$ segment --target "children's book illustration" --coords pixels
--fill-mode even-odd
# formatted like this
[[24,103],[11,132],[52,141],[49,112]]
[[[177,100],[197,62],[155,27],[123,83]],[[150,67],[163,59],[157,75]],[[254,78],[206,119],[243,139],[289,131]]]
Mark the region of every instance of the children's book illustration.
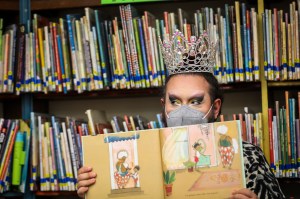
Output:
[[83,153],[85,165],[93,165],[93,169],[97,174],[96,183],[90,187],[85,199],[96,198],[115,198],[146,199],[153,198],[158,199],[199,198],[203,199],[220,198],[229,198],[233,190],[237,190],[245,187],[245,180],[243,164],[242,143],[240,135],[240,126],[238,121],[229,121],[195,125],[139,131],[133,131],[114,134],[102,134],[90,137],[83,137]]
[[138,144],[137,140],[138,140],[140,136],[138,133],[131,136],[126,137],[112,136],[105,137],[105,141],[108,145],[109,149],[110,165],[111,185],[112,193],[116,193],[123,192],[141,191],[136,189],[140,186],[139,177],[139,173],[140,167],[138,161]]
[[163,145],[162,151],[163,161],[165,165],[168,170],[184,169],[189,166],[194,165],[196,170],[199,167],[212,167],[217,165],[216,151],[215,140],[215,136],[212,129],[210,129],[214,127],[211,125],[205,124],[205,128],[200,125],[191,127],[169,128],[164,130],[165,141]]
[[[164,177],[166,172],[172,172],[173,176],[177,176],[171,187],[165,183],[165,195],[169,197],[175,193],[177,189],[175,188],[178,183],[182,189],[185,185],[187,192],[198,192],[199,195],[206,194],[208,190],[215,190],[216,187],[221,188],[229,188],[239,186],[243,174],[240,169],[240,168],[233,166],[235,159],[239,159],[241,155],[241,151],[238,144],[238,134],[232,134],[229,130],[227,125],[221,125],[216,128],[215,129],[214,124],[203,124],[199,125],[188,126],[163,129],[162,138],[162,156],[164,171]],[[190,174],[190,181],[184,180]],[[184,181],[184,184],[181,184]]]

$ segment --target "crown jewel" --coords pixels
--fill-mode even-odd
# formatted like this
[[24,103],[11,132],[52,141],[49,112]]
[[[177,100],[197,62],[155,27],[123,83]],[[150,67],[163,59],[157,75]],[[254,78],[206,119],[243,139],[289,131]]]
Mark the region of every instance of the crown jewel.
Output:
[[212,72],[215,64],[215,58],[216,46],[214,42],[211,42],[206,31],[197,38],[195,36],[191,36],[189,41],[185,38],[183,34],[177,29],[172,36],[171,40],[168,39],[163,41],[159,41],[162,52],[163,59],[169,73],[169,75],[181,73],[198,72]]

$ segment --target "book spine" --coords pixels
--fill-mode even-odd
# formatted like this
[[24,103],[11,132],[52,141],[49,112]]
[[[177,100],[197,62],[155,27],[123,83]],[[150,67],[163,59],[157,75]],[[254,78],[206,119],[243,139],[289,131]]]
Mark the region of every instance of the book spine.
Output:
[[97,73],[96,76],[98,79],[98,81],[99,89],[103,89],[104,79],[102,75],[101,68],[101,63],[100,56],[98,52],[99,52],[99,47],[97,42],[96,29],[95,27],[92,27],[91,38],[92,36],[93,43],[95,47],[95,53],[94,51],[96,58],[96,69],[95,69]]
[[131,55],[134,72],[136,79],[136,87],[139,88],[141,87],[141,79],[140,75],[139,64],[137,56],[136,45],[134,32],[132,18],[132,12],[130,4],[125,7],[125,16],[127,24],[128,30],[127,28],[129,39],[129,43],[131,51]]
[[50,49],[50,42],[49,37],[48,26],[45,26],[44,29],[45,41],[44,39],[45,62],[45,69],[46,79],[49,91],[52,91],[53,84],[52,80],[51,65],[51,58],[52,60]]
[[141,45],[142,54],[142,58],[143,62],[145,76],[146,82],[146,86],[147,88],[150,87],[150,83],[148,67],[148,62],[147,51],[145,41],[146,36],[143,27],[143,23],[142,19],[138,19],[138,23],[139,37]]
[[59,59],[60,65],[59,63],[61,74],[61,76],[62,84],[63,91],[66,95],[67,91],[67,84],[65,70],[64,60],[63,55],[63,51],[62,46],[61,39],[60,35],[58,35],[56,36],[58,52]]
[[287,177],[290,177],[291,175],[291,148],[290,125],[290,118],[289,101],[289,92],[287,91],[285,91],[286,114],[286,128],[287,142],[288,154],[287,159],[288,157],[287,168]]
[[80,83],[78,71],[78,65],[76,56],[77,56],[76,52],[75,41],[75,34],[72,32],[76,30],[73,30],[72,21],[72,17],[69,15],[67,15],[67,19],[68,31],[70,47],[71,58],[72,68],[72,77],[74,85],[74,89],[78,91],[79,94],[81,92],[81,88]]
[[85,90],[90,91],[94,89],[94,82],[92,77],[91,62],[90,49],[89,38],[87,34],[87,25],[86,18],[84,15],[79,21],[78,27],[76,27],[80,33],[79,35],[77,31],[77,39],[79,39],[80,43],[80,45],[78,41],[78,46],[80,46],[81,50],[81,56],[80,60],[82,63],[82,65],[80,65],[84,68],[80,71],[84,74],[84,84]]
[[85,70],[86,78],[86,82],[87,90],[90,91],[91,91],[95,89],[95,82],[93,78],[92,66],[91,59],[90,47],[91,49],[90,40],[87,20],[85,16],[81,18],[80,23],[81,26],[80,27],[81,35],[83,58]]
[[142,56],[142,52],[141,47],[142,49],[140,42],[138,26],[138,19],[136,18],[135,18],[131,20],[133,20],[133,25],[135,37],[135,41],[137,50],[138,61],[139,65],[138,65],[141,75],[142,86],[143,88],[147,88],[147,80],[145,76],[144,68],[144,64]]
[[278,26],[278,14],[277,9],[274,9],[273,20],[274,20],[273,24],[274,22],[273,28],[274,26],[274,34],[275,42],[274,40],[275,44],[274,43],[275,51],[274,53],[276,54],[274,56],[275,60],[274,60],[275,80],[280,80],[280,76],[279,73],[280,75],[279,62],[279,45],[278,36],[279,38],[278,33],[279,35]]
[[[22,73],[24,73],[25,61],[25,26],[22,24],[21,24],[18,29],[18,42],[17,55],[16,74],[16,94],[19,95],[21,91],[22,81]],[[2,47],[2,34],[0,29],[0,53],[2,57],[2,51],[1,53]],[[2,61],[0,57],[0,62]],[[1,63],[0,65],[1,67]]]
[[72,79],[71,74],[70,58],[69,51],[68,47],[69,45],[66,38],[66,33],[65,26],[66,22],[64,19],[60,18],[59,21],[60,33],[62,48],[63,53],[63,57],[65,72],[65,81],[66,87],[68,91],[71,90],[71,84],[72,86],[71,77]]
[[247,24],[246,20],[247,18],[246,11],[246,7],[244,3],[241,4],[242,14],[242,26],[243,34],[241,35],[243,43],[242,48],[244,55],[245,74],[245,79],[246,81],[250,81],[250,75],[249,64],[248,55],[248,51],[247,46],[248,48],[247,31]]
[[272,117],[273,119],[273,111],[270,107],[268,110],[268,116],[269,120],[268,118],[269,135],[270,155],[270,166],[273,172],[274,173],[275,173],[274,154],[273,132]]
[[57,30],[56,23],[52,23],[52,37],[53,41],[54,53],[56,69],[55,77],[56,79],[56,86],[57,92],[62,92],[62,76],[60,63],[60,59],[58,50],[57,35]]
[[105,46],[103,42],[104,38],[103,33],[102,35],[99,12],[98,10],[95,10],[96,27],[97,33],[97,40],[99,48],[100,60],[101,64],[101,70],[103,78],[103,83],[105,88],[106,87],[110,84],[109,83],[107,75],[107,64],[108,66],[105,50],[103,50],[104,46]]
[[[300,175],[300,123],[299,119],[296,119],[295,125],[296,127],[297,144],[297,174],[299,178]],[[298,107],[299,109],[299,106]]]
[[130,72],[129,71],[130,76],[129,74],[130,80],[129,78],[130,85],[133,89],[135,87],[135,83],[134,76],[135,76],[134,71],[134,67],[132,61],[132,57],[130,49],[129,38],[127,30],[128,30],[127,24],[126,21],[125,10],[125,6],[120,6],[120,11],[121,19],[123,30],[123,36],[125,43],[125,49],[127,61],[127,67]]
[[244,69],[243,67],[244,65],[242,57],[243,57],[242,50],[241,32],[240,21],[240,7],[239,2],[235,2],[236,25],[237,43],[238,52],[239,62],[238,66],[239,70],[238,74],[239,76],[238,82],[239,81],[243,82],[244,80]]

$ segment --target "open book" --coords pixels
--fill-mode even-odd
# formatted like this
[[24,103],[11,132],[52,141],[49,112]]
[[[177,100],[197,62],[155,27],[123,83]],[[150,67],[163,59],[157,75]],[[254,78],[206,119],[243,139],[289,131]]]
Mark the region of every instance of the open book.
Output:
[[142,198],[153,199],[174,198],[178,199],[189,198],[229,198],[233,190],[244,188],[245,184],[242,143],[239,121],[228,121],[196,125],[138,131],[113,134],[103,134],[95,136],[88,136],[82,137],[84,165],[92,166],[94,171],[97,173],[96,183],[90,187],[86,197],[87,199],[98,198],[114,198],[119,197],[144,199]]

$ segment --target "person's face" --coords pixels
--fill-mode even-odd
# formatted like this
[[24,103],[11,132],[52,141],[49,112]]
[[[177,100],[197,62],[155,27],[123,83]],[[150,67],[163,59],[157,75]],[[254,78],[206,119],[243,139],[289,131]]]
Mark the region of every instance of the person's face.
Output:
[[[187,105],[194,109],[202,112],[206,114],[209,110],[212,104],[209,93],[210,84],[201,76],[195,75],[176,75],[170,79],[166,86],[166,94],[165,99],[161,99],[162,104],[164,107],[167,114],[172,111],[178,108],[182,105]],[[221,104],[221,99],[217,99],[213,102],[213,106],[210,112],[207,116],[209,122],[213,122],[217,117],[220,110]]]
[[200,151],[202,149],[201,145],[197,145],[195,148],[196,151]]

